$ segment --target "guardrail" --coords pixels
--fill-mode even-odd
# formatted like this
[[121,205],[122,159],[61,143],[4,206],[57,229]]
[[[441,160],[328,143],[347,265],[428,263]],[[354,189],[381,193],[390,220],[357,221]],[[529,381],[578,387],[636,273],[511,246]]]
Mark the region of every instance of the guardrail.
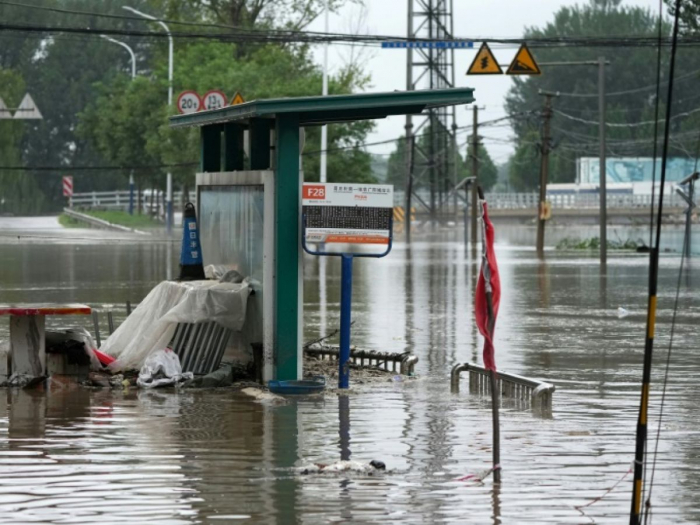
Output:
[[[406,353],[388,353],[370,350],[354,349],[350,349],[350,359],[352,363],[361,366],[373,366],[382,369],[386,371],[397,372],[397,364],[399,369],[398,372],[404,375],[413,375],[415,366],[419,362],[419,357]],[[339,348],[336,346],[314,344],[304,348],[304,353],[308,355],[323,359],[337,360],[339,355]]]
[[[549,412],[552,407],[552,395],[555,390],[555,386],[549,383],[527,378],[518,375],[497,371],[499,391],[502,397],[529,402],[533,410]],[[483,367],[472,363],[461,363],[454,366],[451,372],[451,392],[459,392],[460,373],[465,371],[469,372],[469,392],[475,394],[489,395],[491,391],[491,383],[490,372]]]
[[[69,202],[71,207],[84,208],[116,209],[125,210],[129,208],[130,195],[130,191],[127,190],[123,191],[111,191],[78,193],[74,193]],[[146,192],[142,192],[142,209],[145,211],[162,209],[163,199],[163,193],[161,190],[153,192],[149,190]],[[175,191],[173,194],[173,208],[179,211],[182,200],[182,191]],[[194,192],[189,192],[188,198],[194,198]],[[134,200],[134,206],[137,206],[137,196],[135,193]]]

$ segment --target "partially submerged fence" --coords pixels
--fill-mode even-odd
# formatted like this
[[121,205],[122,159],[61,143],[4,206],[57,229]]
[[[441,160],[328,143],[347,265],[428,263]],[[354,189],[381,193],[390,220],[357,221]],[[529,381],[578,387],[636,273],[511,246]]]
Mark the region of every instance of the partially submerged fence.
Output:
[[[499,371],[497,372],[500,395],[504,398],[509,398],[522,401],[529,402],[533,410],[544,411],[551,411],[552,405],[552,395],[555,390],[555,386],[549,383]],[[454,366],[451,372],[451,388],[453,392],[459,392],[460,374],[464,372],[468,372],[470,394],[491,395],[491,372],[479,365],[468,363],[462,363]]]
[[[212,363],[219,361],[223,355],[230,331],[226,330],[212,322],[195,324],[179,323],[173,338],[173,348],[183,364],[183,370],[188,370],[197,373],[204,373],[212,367]],[[390,372],[396,372],[406,375],[413,375],[415,367],[419,360],[417,356],[406,353],[392,353],[361,349],[351,349],[350,359],[353,364],[363,367],[374,367]],[[322,359],[333,360],[338,360],[339,351],[338,347],[315,343],[304,347],[304,354]],[[92,314],[94,334],[98,347],[101,346],[100,319],[98,311],[93,309]],[[102,312],[106,317],[110,336],[115,331],[114,314],[112,310],[103,310]],[[130,316],[132,309],[132,303],[127,301],[125,307],[126,317]]]
[[[417,356],[412,355],[408,353],[392,353],[350,348],[350,361],[354,364],[364,367],[374,367],[391,372],[398,372],[404,375],[413,375],[415,366],[419,360]],[[336,346],[314,344],[304,348],[304,354],[316,357],[320,359],[337,360],[339,355],[339,348]]]

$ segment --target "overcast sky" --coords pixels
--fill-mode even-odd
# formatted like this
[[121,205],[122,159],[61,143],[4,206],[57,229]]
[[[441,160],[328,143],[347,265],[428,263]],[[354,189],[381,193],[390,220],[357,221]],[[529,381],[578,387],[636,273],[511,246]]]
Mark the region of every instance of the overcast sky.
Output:
[[[456,83],[458,87],[473,87],[478,105],[482,108],[480,120],[490,120],[504,115],[504,98],[511,85],[511,79],[505,75],[481,76],[466,76],[465,73],[479,46],[479,37],[521,37],[526,27],[541,27],[553,19],[553,14],[562,6],[576,4],[560,0],[454,0],[454,15],[455,37],[477,40],[474,50],[456,50]],[[362,8],[349,3],[340,13],[329,17],[329,31],[334,32],[355,32],[405,37],[407,29],[407,0],[365,0],[365,22],[358,28]],[[401,90],[406,89],[406,51],[397,49],[355,48],[363,53],[362,58],[366,70],[371,76],[371,84],[367,91],[375,92]],[[391,139],[403,135],[404,117],[393,117],[376,121],[376,128],[368,138],[369,142]],[[329,67],[331,74],[349,60],[351,49],[346,45],[331,45],[329,52]],[[496,163],[504,162],[513,151],[512,144],[487,141],[486,146]],[[517,48],[493,48],[495,54],[501,63],[510,63]],[[658,0],[623,0],[625,6],[638,6],[658,10]],[[461,106],[457,116],[459,127],[471,123],[471,108]],[[512,136],[509,127],[490,128],[487,136],[507,139]],[[394,149],[393,144],[369,147],[369,152],[387,154]],[[308,29],[315,31],[324,31],[324,17],[320,16]],[[314,51],[318,62],[322,64],[322,48],[318,45]]]

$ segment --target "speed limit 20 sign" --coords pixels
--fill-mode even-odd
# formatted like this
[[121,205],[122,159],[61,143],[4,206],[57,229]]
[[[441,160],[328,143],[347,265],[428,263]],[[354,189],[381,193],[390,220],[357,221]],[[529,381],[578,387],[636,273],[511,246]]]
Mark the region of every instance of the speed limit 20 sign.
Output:
[[178,98],[177,103],[178,110],[180,114],[188,114],[193,113],[199,111],[202,107],[202,101],[199,95],[194,91],[185,91],[180,94]]

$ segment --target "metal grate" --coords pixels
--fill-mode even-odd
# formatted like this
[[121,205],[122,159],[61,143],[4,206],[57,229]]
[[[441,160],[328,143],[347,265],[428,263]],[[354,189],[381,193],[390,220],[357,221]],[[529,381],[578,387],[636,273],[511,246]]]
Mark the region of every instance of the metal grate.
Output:
[[231,332],[214,322],[204,323],[179,323],[177,327],[170,346],[179,357],[183,372],[191,372],[195,374],[207,374],[217,369],[221,363]]
[[[353,364],[361,366],[376,367],[389,372],[398,372],[405,375],[412,375],[416,364],[419,360],[417,356],[410,355],[409,353],[387,353],[370,350],[350,349],[350,359]],[[339,353],[339,347],[314,344],[304,348],[304,353],[322,359],[328,359],[337,360]]]
[[[530,403],[533,410],[544,411],[551,411],[552,405],[552,395],[555,389],[555,385],[521,376],[497,371],[500,394],[503,398],[509,398]],[[462,363],[454,366],[451,373],[451,387],[453,392],[459,392],[459,382],[461,372],[469,372],[469,389],[470,393],[481,395],[490,395],[491,391],[490,372],[483,367],[472,363]]]

